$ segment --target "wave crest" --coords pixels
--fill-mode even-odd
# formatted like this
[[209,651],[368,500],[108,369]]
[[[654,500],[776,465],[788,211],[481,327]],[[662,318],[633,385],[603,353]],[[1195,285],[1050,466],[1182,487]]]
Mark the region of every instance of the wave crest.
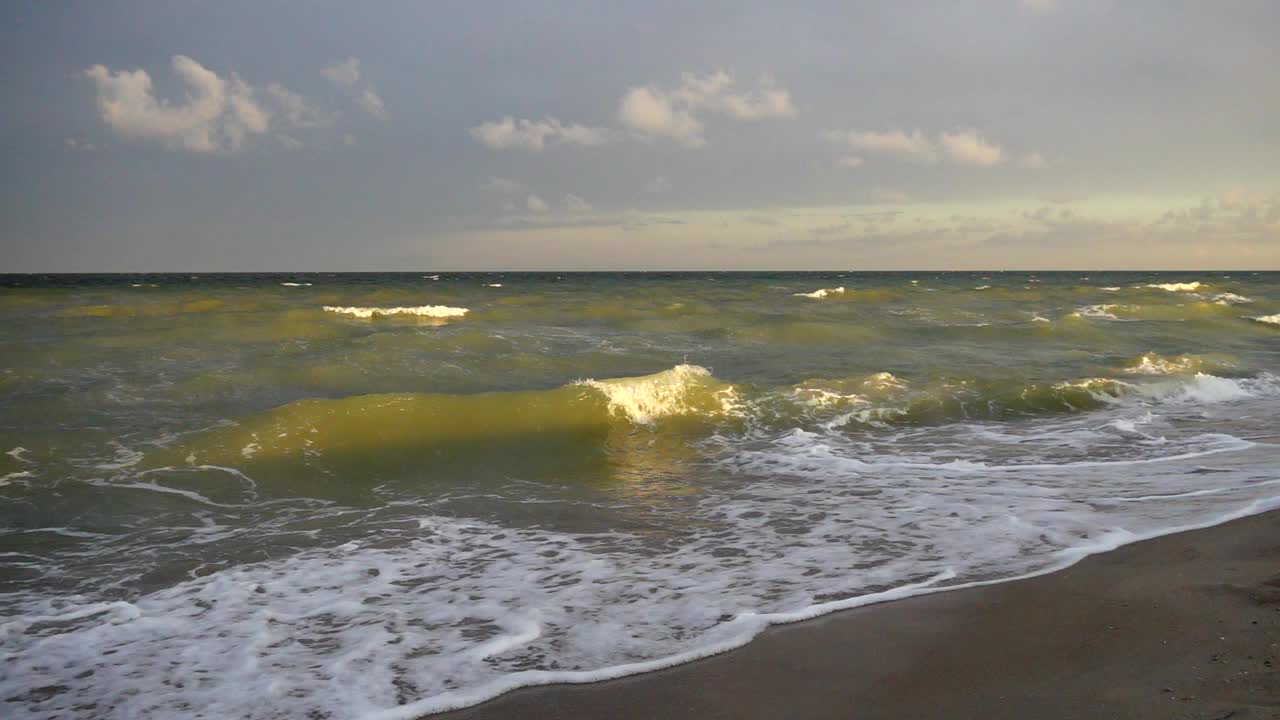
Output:
[[721,415],[733,412],[736,408],[736,392],[731,386],[717,381],[708,369],[697,365],[682,364],[665,371],[646,376],[599,380],[590,379],[579,381],[578,385],[592,388],[604,394],[607,399],[610,411],[635,423],[648,425],[660,418],[684,414],[702,414]]
[[327,312],[348,315],[363,319],[370,319],[380,316],[390,316],[403,315],[434,318],[448,318],[465,316],[470,309],[438,305],[413,306],[405,307],[372,307],[350,306],[326,306],[322,309]]
[[845,287],[841,286],[840,287],[819,289],[808,293],[794,293],[793,295],[797,297],[803,297],[815,299],[824,299],[830,296],[843,294],[847,291]]

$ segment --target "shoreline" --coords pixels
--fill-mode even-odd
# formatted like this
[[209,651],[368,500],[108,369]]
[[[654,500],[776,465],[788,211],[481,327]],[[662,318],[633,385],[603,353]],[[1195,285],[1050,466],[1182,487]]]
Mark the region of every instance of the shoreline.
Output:
[[1280,717],[1280,510],[1274,509],[1198,528],[1188,528],[1090,555],[1062,569],[1022,578],[934,592],[832,612],[812,619],[767,628],[742,648],[650,672],[585,684],[554,684],[520,688],[477,705],[428,717],[467,720],[513,717],[534,718],[847,718],[1025,718],[1221,718]]

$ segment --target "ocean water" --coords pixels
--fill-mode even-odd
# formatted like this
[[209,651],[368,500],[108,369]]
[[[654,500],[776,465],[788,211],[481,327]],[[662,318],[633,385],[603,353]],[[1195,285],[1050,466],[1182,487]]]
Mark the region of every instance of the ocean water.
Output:
[[741,646],[766,626],[876,601],[1047,572],[1118,544],[1265,510],[1280,502],[1280,273],[894,273],[384,274],[0,276],[0,714],[13,718],[407,718],[475,703],[521,685],[614,678]]

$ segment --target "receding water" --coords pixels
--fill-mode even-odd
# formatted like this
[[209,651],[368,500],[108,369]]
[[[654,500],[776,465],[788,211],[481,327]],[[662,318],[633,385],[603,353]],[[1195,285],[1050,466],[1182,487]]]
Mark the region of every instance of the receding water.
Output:
[[1280,273],[1005,273],[387,274],[0,276],[0,604],[0,704],[6,717],[405,718],[477,702],[518,685],[615,677],[741,645],[766,626],[865,602],[1051,570],[1115,544],[1271,508],[1280,492]]

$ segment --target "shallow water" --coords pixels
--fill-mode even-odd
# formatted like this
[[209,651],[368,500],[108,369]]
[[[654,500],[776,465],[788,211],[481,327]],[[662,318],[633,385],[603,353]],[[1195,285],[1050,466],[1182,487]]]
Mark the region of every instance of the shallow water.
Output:
[[0,520],[0,698],[13,717],[404,717],[473,703],[521,684],[598,679],[661,666],[742,644],[763,627],[865,601],[1043,572],[1115,544],[1267,508],[1280,496],[1280,273],[1009,273],[387,274],[0,276]]

